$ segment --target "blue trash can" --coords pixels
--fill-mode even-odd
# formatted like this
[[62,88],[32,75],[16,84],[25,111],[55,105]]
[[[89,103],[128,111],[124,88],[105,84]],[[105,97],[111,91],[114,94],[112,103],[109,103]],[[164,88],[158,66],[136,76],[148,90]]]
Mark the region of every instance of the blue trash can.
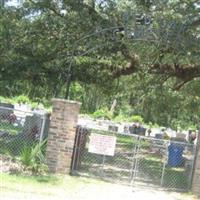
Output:
[[184,147],[182,145],[174,143],[171,143],[168,147],[168,165],[172,167],[178,167],[182,165],[183,163],[183,159],[182,155],[184,150]]

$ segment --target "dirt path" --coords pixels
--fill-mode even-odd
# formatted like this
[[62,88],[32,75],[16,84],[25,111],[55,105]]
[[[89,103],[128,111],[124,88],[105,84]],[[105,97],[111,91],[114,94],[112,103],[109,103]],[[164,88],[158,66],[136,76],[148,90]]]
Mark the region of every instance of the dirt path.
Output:
[[72,191],[70,190],[68,193],[68,187],[66,184],[66,188],[57,188],[49,190],[48,188],[40,192],[38,192],[23,190],[23,188],[19,188],[15,190],[9,191],[9,188],[5,188],[2,190],[0,190],[0,199],[5,200],[108,200],[106,199],[115,200],[172,200],[196,200],[199,198],[195,198],[190,195],[173,192],[159,191],[155,189],[143,189],[134,187],[130,187],[113,184],[105,183],[103,184],[87,183],[85,184],[81,184]]
[[87,187],[83,187],[81,191],[76,194],[75,193],[74,199],[89,200],[101,200],[105,199],[120,200],[126,199],[124,200],[196,200],[194,197],[184,194],[174,192],[158,191],[155,189],[149,189],[133,188],[125,186],[121,186],[115,185],[116,186],[111,185],[108,185],[99,187],[93,186]]

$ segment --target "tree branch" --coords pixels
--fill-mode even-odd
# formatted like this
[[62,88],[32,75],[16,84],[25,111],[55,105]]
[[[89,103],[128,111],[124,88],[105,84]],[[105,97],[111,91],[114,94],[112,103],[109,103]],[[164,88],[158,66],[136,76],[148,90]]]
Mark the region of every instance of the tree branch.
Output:
[[118,78],[123,75],[129,75],[136,72],[137,71],[137,67],[139,64],[139,59],[138,55],[131,53],[130,52],[127,47],[123,42],[120,47],[120,50],[123,56],[128,60],[129,60],[129,63],[124,67],[118,69],[113,72],[112,73],[113,78]]
[[187,83],[192,80],[192,78],[188,78],[188,79],[183,80],[176,83],[175,84],[172,89],[174,90],[178,90],[182,87]]
[[34,2],[34,0],[29,0],[32,4],[36,6],[40,6],[41,8],[45,8],[44,7],[49,10],[51,11],[56,15],[63,18],[65,16],[63,15],[57,10],[56,9],[56,8],[51,5],[53,4],[51,4],[47,7],[48,6],[43,6],[41,1],[41,3],[39,2]]
[[191,64],[186,65],[176,64],[163,64],[155,63],[154,65],[150,66],[149,73],[154,74],[158,74],[171,75],[171,77],[176,77],[182,79],[182,80],[187,79],[190,77],[194,78],[196,77],[200,77],[200,66],[198,63],[197,65]]
[[[195,64],[197,65],[191,64],[187,64],[189,65],[183,64],[168,64],[156,63],[152,65],[151,64],[149,71],[147,71],[151,74],[154,74],[165,75],[166,77],[165,81],[172,77],[178,78],[179,81],[175,84],[173,88],[174,90],[178,90],[185,84],[197,77],[200,77],[200,64]],[[123,55],[127,57],[130,61],[128,65],[125,67],[123,67],[113,72],[113,78],[119,78],[120,76],[129,75],[130,75],[138,71],[139,61],[139,59],[137,55],[133,54],[134,55],[127,54],[127,52],[124,52]]]
[[188,23],[188,27],[196,27],[200,25],[200,18],[197,18],[194,20],[189,24]]

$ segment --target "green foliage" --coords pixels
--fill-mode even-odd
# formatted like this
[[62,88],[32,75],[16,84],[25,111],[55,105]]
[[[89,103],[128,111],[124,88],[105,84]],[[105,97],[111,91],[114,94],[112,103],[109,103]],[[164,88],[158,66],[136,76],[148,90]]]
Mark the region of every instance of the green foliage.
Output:
[[6,99],[2,96],[0,96],[0,101],[2,104],[5,100]]
[[107,108],[103,108],[105,109],[101,109],[96,111],[92,114],[92,118],[93,117],[96,119],[100,118],[109,119],[109,120],[112,119],[112,114]]
[[128,117],[125,116],[121,114],[120,114],[116,116],[115,115],[114,121],[119,122],[126,122]]
[[22,127],[18,127],[17,125],[17,127],[12,124],[11,124],[7,122],[1,122],[0,125],[0,131],[3,132],[7,132],[12,135],[17,135],[18,133],[23,131],[23,128]]
[[142,124],[144,121],[144,120],[141,116],[137,115],[133,115],[135,116],[131,116],[129,119],[130,122],[138,122]]
[[151,122],[149,122],[148,125],[149,128],[159,128],[160,126],[158,124],[154,123],[154,124]]
[[14,102],[19,103],[27,104],[30,103],[30,99],[25,95],[21,95],[13,98]]
[[22,164],[26,167],[28,167],[32,166],[33,163],[31,162],[33,162],[32,157],[32,147],[28,146],[25,146],[22,150],[20,154],[20,160]]
[[25,142],[26,142],[31,146],[33,143],[34,142],[29,139],[31,138],[25,138],[24,136],[22,141],[21,134],[21,133],[15,136],[11,136],[13,137],[9,136],[8,138],[3,138],[0,140],[0,144],[1,148],[0,149],[1,153],[5,153],[6,151],[6,154],[11,155],[9,156],[14,157],[18,156],[24,147],[25,146]]
[[178,129],[187,130],[187,129],[196,130],[198,129],[198,124],[193,123],[195,122],[190,121],[189,120],[187,124],[185,120],[174,119],[171,123],[171,128],[176,129],[174,130]]
[[35,109],[39,107],[40,106],[44,107],[46,110],[51,111],[51,103],[50,101],[46,99],[42,99],[38,98],[30,99],[28,96],[24,95],[18,95],[20,96],[10,97],[6,97],[0,96],[0,102],[4,103],[19,104],[26,104],[30,106],[32,108],[30,109]]
[[20,154],[20,160],[23,165],[25,169],[25,170],[29,170],[33,173],[35,174],[39,174],[47,172],[47,166],[45,165],[45,161],[44,150],[46,145],[46,141],[41,142],[33,146],[24,146]]
[[[94,113],[94,117],[103,117],[110,119],[116,116],[115,121],[128,121],[129,117],[137,115],[143,118],[137,120],[164,126],[181,127],[194,126],[198,123],[200,116],[200,108],[199,69],[192,66],[199,66],[200,58],[198,54],[200,49],[199,40],[200,31],[198,22],[200,9],[193,0],[183,1],[179,0],[175,1],[138,1],[119,0],[115,1],[105,0],[103,4],[99,1],[82,1],[80,5],[72,1],[63,1],[61,6],[50,1],[26,1],[22,7],[1,7],[0,32],[1,37],[0,44],[0,94],[4,97],[0,97],[0,102],[6,101],[12,103],[18,102],[29,103],[34,109],[40,102],[51,111],[49,98],[56,97],[64,97],[66,89],[66,80],[70,72],[70,77],[72,84],[70,91],[71,98],[82,102],[81,112]],[[151,26],[159,31],[155,33],[155,41],[148,41],[148,37],[144,37],[144,41],[131,40],[120,34],[113,38],[114,32],[96,35],[90,34],[106,28],[128,25],[127,30],[131,27],[131,35],[135,27],[139,32],[146,27],[135,26],[135,15],[139,13],[149,13],[154,19],[154,23],[148,27],[147,32]],[[112,74],[120,69],[124,69],[131,63],[130,58],[134,54],[139,57],[139,62],[132,72],[122,76],[123,72],[116,80]],[[117,106],[113,116],[106,110],[101,108],[109,108],[114,96],[117,100]],[[186,81],[191,81],[178,92],[170,89],[176,84]],[[72,53],[76,55],[73,59],[71,73],[69,69],[69,65]],[[191,70],[186,73],[178,74],[176,73],[187,68]],[[174,71],[175,66],[183,65],[184,67]],[[89,53],[81,57],[76,54],[85,52]],[[154,75],[154,63],[159,64]],[[165,67],[172,64],[172,68]],[[184,27],[185,33],[181,33]],[[87,39],[78,40],[83,37]],[[65,14],[61,13],[66,10]]]
[[122,114],[121,112],[119,115],[115,116],[114,121],[119,122],[137,122],[141,124],[144,124],[144,120],[141,116],[137,115],[130,116]]
[[38,108],[38,103],[36,102],[31,102],[30,105],[31,105],[31,109],[34,109]]

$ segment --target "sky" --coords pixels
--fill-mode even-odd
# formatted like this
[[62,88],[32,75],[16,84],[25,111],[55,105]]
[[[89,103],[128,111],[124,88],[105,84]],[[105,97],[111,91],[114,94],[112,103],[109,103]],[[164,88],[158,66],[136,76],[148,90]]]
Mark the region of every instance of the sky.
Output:
[[19,6],[20,4],[21,1],[22,3],[22,0],[8,0],[6,3],[7,6]]

